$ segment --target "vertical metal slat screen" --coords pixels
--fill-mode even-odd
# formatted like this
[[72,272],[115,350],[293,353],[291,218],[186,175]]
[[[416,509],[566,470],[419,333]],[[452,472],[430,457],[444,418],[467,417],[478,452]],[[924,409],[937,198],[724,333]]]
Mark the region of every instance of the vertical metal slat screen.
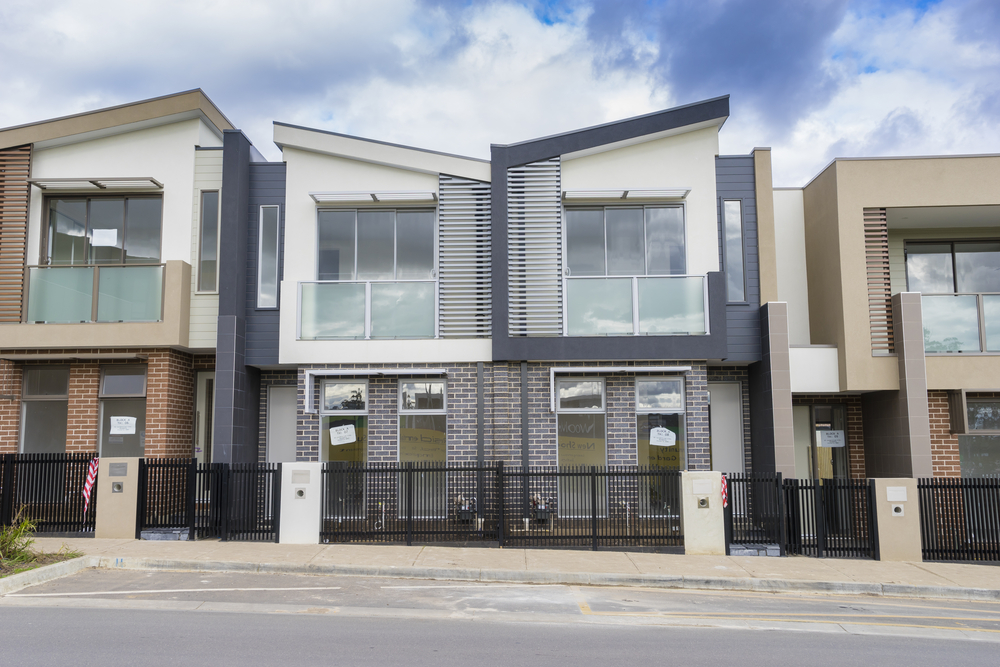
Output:
[[508,332],[510,336],[554,336],[562,334],[562,249],[561,226],[561,163],[559,157],[548,160],[510,168],[507,173],[508,197],[508,286],[509,319]]
[[31,160],[31,145],[0,149],[0,322],[17,322],[21,320],[27,240],[27,215],[30,190],[28,182]]
[[890,352],[894,350],[893,327],[891,301],[891,286],[886,209],[882,208],[864,208],[863,215],[870,327],[872,350]]
[[491,223],[490,211],[491,201],[491,184],[442,175],[439,179],[439,203],[438,214],[439,236],[439,330],[441,337],[487,337],[491,335],[492,318]]
[[924,478],[918,480],[918,491],[923,559],[931,561],[1000,561],[1000,478],[983,478]]

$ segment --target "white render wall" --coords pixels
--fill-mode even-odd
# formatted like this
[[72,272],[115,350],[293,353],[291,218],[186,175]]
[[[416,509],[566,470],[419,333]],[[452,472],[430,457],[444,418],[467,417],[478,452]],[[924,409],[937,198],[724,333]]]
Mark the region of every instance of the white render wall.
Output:
[[[32,157],[32,178],[131,177],[151,177],[163,184],[163,222],[161,246],[161,261],[180,260],[193,264],[191,252],[193,190],[196,144],[221,146],[221,141],[200,119],[191,119],[171,124],[78,143],[37,150]],[[28,264],[37,264],[40,257],[41,222],[43,214],[43,193],[33,186],[30,197],[28,252]]]
[[215,349],[217,342],[217,330],[219,306],[218,292],[204,293],[197,293],[199,265],[199,239],[201,212],[201,192],[205,190],[218,190],[221,194],[223,155],[223,150],[195,150],[195,170],[193,196],[191,247],[191,298],[189,334],[189,347],[194,348],[206,348]]
[[778,300],[787,302],[788,307],[789,344],[794,345],[810,345],[808,288],[806,266],[803,192],[801,188],[773,189]]
[[562,161],[562,191],[690,187],[691,191],[685,199],[687,268],[688,274],[699,275],[720,270],[715,159],[719,152],[717,127],[713,126],[643,143]]

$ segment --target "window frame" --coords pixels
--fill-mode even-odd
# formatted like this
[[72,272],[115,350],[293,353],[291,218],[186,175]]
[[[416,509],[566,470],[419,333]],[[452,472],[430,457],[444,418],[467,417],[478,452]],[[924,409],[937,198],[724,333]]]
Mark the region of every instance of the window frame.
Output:
[[[25,441],[26,409],[26,403],[43,402],[65,402],[67,406],[67,418],[64,430],[68,431],[68,405],[71,368],[66,365],[34,365],[22,367],[21,390],[19,415],[18,454],[24,454]],[[56,370],[64,370],[66,374],[66,394],[51,394],[47,395],[41,394],[36,395],[27,393],[26,389],[29,371],[37,369]],[[65,438],[62,451],[65,451]]]
[[397,382],[397,412],[401,415],[438,415],[442,414],[447,415],[448,401],[448,382],[447,378],[443,377],[439,379],[429,380],[429,382],[439,382],[443,383],[443,407],[431,409],[408,409],[403,406],[403,396],[402,389],[403,383],[418,381],[421,378],[399,378]]
[[945,293],[937,292],[917,293],[931,295],[957,295],[980,294],[1000,294],[1000,291],[994,292],[964,292],[958,291],[958,271],[955,244],[972,243],[1000,243],[1000,237],[982,237],[980,238],[957,238],[935,239],[903,239],[903,263],[906,291],[916,291],[910,289],[910,282],[908,258],[909,254],[908,247],[912,245],[950,245],[950,254],[952,273],[952,291]]
[[[746,218],[744,202],[746,198],[736,197],[720,197],[721,246],[722,250],[723,269],[727,275],[726,294],[727,304],[742,305],[749,305],[748,288],[749,284],[747,267],[746,224]],[[739,202],[740,212],[739,211],[740,242],[743,285],[743,300],[734,300],[730,298],[728,281],[729,265],[730,260],[726,240],[726,215],[725,206],[727,202]]]
[[[556,393],[555,409],[556,414],[562,413],[569,414],[607,414],[607,378],[603,377],[594,377],[556,376]],[[599,382],[601,390],[601,408],[562,408],[559,393],[559,388],[563,382]]]
[[[677,470],[682,471],[689,470],[688,433],[686,418],[687,401],[686,390],[687,385],[685,375],[667,376],[636,376],[633,383],[633,403],[635,407],[633,424],[635,428],[635,449],[637,457],[637,465],[646,467],[650,464],[638,461],[638,443],[639,439],[638,420],[639,416],[653,414],[681,415],[684,434],[682,444],[681,464]],[[668,409],[640,408],[638,399],[639,393],[639,383],[644,382],[666,381],[667,380],[676,380],[680,382],[681,392],[680,390],[681,404],[680,409]]]
[[968,412],[970,404],[981,404],[985,403],[1000,404],[1000,398],[970,397],[967,396],[965,403],[966,420],[967,426],[965,435],[996,435],[1000,434],[1000,429],[975,429],[971,427],[971,422],[968,418]]
[[[148,389],[148,373],[149,369],[147,364],[116,364],[112,365],[102,365],[100,369],[100,375],[98,391],[98,399],[111,398],[109,399],[128,398],[146,398]],[[128,393],[124,394],[110,393],[105,393],[104,388],[107,371],[116,368],[143,368],[143,389],[141,393]],[[138,375],[138,373],[124,373],[120,375]]]
[[[219,273],[221,254],[220,250],[221,230],[221,189],[211,189],[199,190],[199,206],[198,245],[196,280],[196,294],[219,294]],[[215,285],[214,289],[202,289],[201,283],[203,259],[204,228],[204,217],[205,211],[204,200],[205,194],[215,193],[218,197],[216,215],[216,256]],[[161,240],[162,238],[162,220],[161,222]]]
[[[73,192],[59,193],[45,193],[42,202],[42,224],[38,266],[74,267],[93,266],[123,266],[160,265],[164,264],[163,253],[163,193],[138,192],[134,193],[105,193],[97,194]],[[82,200],[86,202],[87,219],[84,231],[84,254],[88,259],[86,263],[53,264],[51,260],[51,239],[50,226],[51,200]],[[125,199],[123,223],[122,250],[122,261],[93,263],[89,261],[90,246],[90,201],[102,199]],[[128,203],[129,199],[157,199],[160,203],[159,243],[158,248],[159,258],[155,261],[126,262],[127,255],[125,246],[127,237]]]
[[[255,306],[257,310],[280,310],[280,291],[282,271],[282,237],[281,206],[277,204],[264,204],[259,207],[258,217],[256,266],[257,265]],[[275,271],[275,306],[261,306],[261,290],[263,243],[264,237],[263,233],[264,215],[264,208],[272,208],[276,210],[276,239],[275,248],[276,252]],[[318,272],[318,214],[317,216],[317,276]]]
[[[370,383],[368,378],[351,379],[342,377],[333,379],[324,379],[319,384],[319,403],[318,416],[320,429],[323,429],[323,418],[328,417],[366,417],[366,430],[370,428],[370,410],[371,406]],[[365,409],[337,410],[326,409],[324,400],[325,388],[329,385],[363,385],[365,394]],[[323,444],[322,431],[319,437],[320,448],[319,455],[319,462],[331,462],[326,457],[327,453]],[[361,465],[368,465],[368,435],[366,435],[365,444]]]

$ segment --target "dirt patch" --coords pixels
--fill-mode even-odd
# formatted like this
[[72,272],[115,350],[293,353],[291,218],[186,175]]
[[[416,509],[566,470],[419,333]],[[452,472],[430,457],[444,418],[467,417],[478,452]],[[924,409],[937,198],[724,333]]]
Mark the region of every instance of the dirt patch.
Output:
[[0,562],[0,578],[26,571],[39,567],[56,563],[78,557],[82,554],[71,552],[59,552],[55,553],[42,553],[36,554],[34,559],[26,562],[13,563],[8,561],[4,561]]

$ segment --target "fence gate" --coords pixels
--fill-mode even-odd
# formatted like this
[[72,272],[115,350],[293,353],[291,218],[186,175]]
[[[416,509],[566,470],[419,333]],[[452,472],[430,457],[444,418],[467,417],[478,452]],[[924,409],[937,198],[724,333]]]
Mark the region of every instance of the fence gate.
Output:
[[89,509],[84,513],[83,490],[90,462],[98,454],[94,453],[54,454],[4,454],[0,466],[0,525],[11,525],[20,510],[35,522],[37,531],[41,533],[62,533],[93,532],[97,498],[96,483],[92,491]]
[[833,479],[811,480],[789,479],[783,483],[786,533],[785,553],[821,557],[864,558],[878,559],[878,547],[874,497],[874,481],[858,479]]
[[934,561],[960,560],[965,561],[1000,561],[1000,478],[925,478],[918,480],[918,489],[923,559]]
[[775,544],[779,546],[780,555],[785,556],[785,517],[782,473],[726,473],[728,504],[725,511],[727,550],[729,545],[760,545]]

